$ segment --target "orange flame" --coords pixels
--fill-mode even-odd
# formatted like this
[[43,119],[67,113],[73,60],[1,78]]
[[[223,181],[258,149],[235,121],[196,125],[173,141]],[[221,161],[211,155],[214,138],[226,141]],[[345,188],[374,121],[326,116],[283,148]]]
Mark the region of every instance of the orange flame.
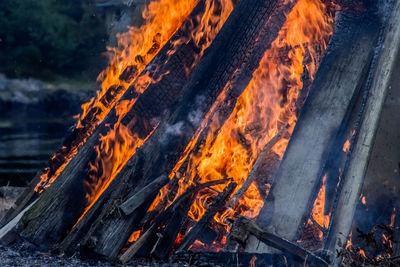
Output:
[[[178,195],[185,191],[187,187],[195,182],[204,182],[231,177],[240,187],[247,177],[258,155],[262,149],[279,131],[287,122],[291,125],[290,134],[296,121],[295,109],[299,93],[303,86],[301,78],[303,72],[306,68],[312,80],[318,67],[318,58],[326,48],[326,44],[332,32],[332,26],[333,18],[328,15],[325,5],[318,0],[299,0],[293,9],[287,16],[286,22],[278,36],[264,56],[250,83],[238,100],[232,114],[224,124],[219,126],[218,116],[212,117],[206,140],[199,153],[189,153],[197,141],[198,135],[193,139],[184,155],[169,177],[172,178],[185,160],[189,154],[189,166],[179,183]],[[235,210],[229,209],[214,217],[215,221],[227,228],[226,218],[232,218],[236,213],[253,218],[257,216],[264,203],[254,182],[245,193]],[[215,197],[216,191],[224,190],[224,185],[213,186],[214,190],[204,189],[196,199],[189,212],[189,216],[196,221],[203,215],[211,199]],[[289,139],[283,138],[272,148],[276,154],[282,157]],[[168,189],[164,189],[152,205],[152,209],[158,204],[162,196],[166,195]],[[196,241],[192,247],[205,247],[201,242]],[[306,53],[310,57],[305,67],[303,64]],[[287,57],[287,61],[282,61],[282,54]]]
[[[128,32],[117,35],[118,41],[117,47],[108,49],[110,60],[109,66],[99,75],[98,80],[102,81],[101,89],[97,93],[97,97],[82,105],[82,113],[79,117],[77,124],[77,128],[83,127],[82,121],[91,110],[96,110],[96,120],[92,124],[100,123],[113,107],[115,103],[123,94],[139,74],[177,30],[184,20],[191,12],[199,0],[155,0],[146,6],[142,14],[144,22],[141,27],[130,27]],[[49,177],[49,168],[45,169],[35,190],[40,193],[46,188],[52,184],[69,162],[76,154],[81,146],[86,140],[85,137],[79,144],[66,153],[68,155],[62,155],[63,162],[51,177]],[[136,74],[128,82],[120,80],[119,77],[128,66],[135,66],[136,70]],[[115,90],[113,100],[107,106],[102,103],[101,98],[110,90]],[[88,131],[88,137],[96,126],[93,124]],[[122,89],[116,90],[120,85]],[[54,157],[59,156],[55,153]]]
[[[234,111],[221,128],[218,124],[218,120],[213,120],[205,143],[198,155],[191,155],[190,167],[186,174],[192,181],[197,174],[199,178],[198,182],[203,182],[230,177],[240,186],[246,179],[254,162],[261,150],[270,139],[279,132],[280,128],[287,123],[294,125],[296,121],[295,107],[299,92],[302,88],[301,76],[304,70],[304,55],[310,52],[311,62],[306,67],[311,76],[314,76],[318,63],[316,58],[326,47],[327,40],[332,32],[332,19],[326,15],[325,7],[319,0],[300,0],[288,15],[287,20],[278,36],[264,56],[250,83],[238,100]],[[256,185],[253,183],[242,198],[236,211],[243,215],[253,218],[257,215],[263,204]],[[198,220],[204,213],[210,198],[215,197],[215,192],[209,190],[197,198],[188,215],[194,220]],[[285,150],[288,140],[283,138],[272,150],[281,157]],[[225,218],[232,217],[235,211],[231,210],[215,217],[217,222],[224,224]],[[183,192],[189,183],[181,182],[179,192]],[[289,62],[282,62],[282,51],[286,52]],[[213,187],[222,192],[224,185]]]
[[[327,229],[329,225],[330,217],[329,215],[325,215],[324,211],[325,209],[325,204],[326,184],[326,180],[327,176],[326,173],[323,179],[323,183],[321,187],[317,197],[314,203],[312,211],[312,215],[311,215],[315,222],[320,226],[326,229]],[[320,234],[320,238],[322,238],[322,231]]]
[[[145,140],[141,139],[134,133],[130,131],[131,125],[136,121],[131,121],[127,126],[120,123],[122,119],[132,107],[137,99],[121,101],[116,107],[116,113],[118,120],[107,134],[107,135],[100,138],[100,145],[96,147],[97,153],[97,157],[94,163],[90,163],[89,178],[86,184],[87,199],[89,203],[81,217],[82,218],[113,180],[127,162],[134,154],[137,148],[143,144]],[[194,58],[196,63],[199,59],[203,52],[210,44],[228,17],[233,8],[233,4],[231,0],[222,0],[220,6],[216,6],[217,1],[211,0],[206,0],[205,12],[196,19],[201,23],[190,31],[191,37],[198,45],[202,52]],[[141,87],[145,89],[148,82],[145,77]],[[149,138],[157,127],[156,125],[153,130],[145,139]],[[189,40],[180,39],[176,42],[185,42]],[[216,9],[220,10],[219,14],[215,14]]]
[[138,74],[143,71],[146,66],[154,57],[176,31],[198,2],[200,0],[158,0],[150,3],[144,10],[142,14],[144,22],[142,26],[138,27],[130,27],[128,32],[117,35],[118,43],[117,47],[107,49],[110,59],[110,64],[108,68],[99,75],[98,80],[102,80],[101,90],[97,92],[97,97],[82,105],[82,111],[77,127],[80,127],[82,119],[88,114],[89,110],[95,108],[99,108],[102,112],[98,114],[98,119],[102,120],[109,111],[111,107],[105,107],[100,101],[101,97],[105,95],[109,88],[113,86],[123,86],[125,90],[121,90],[120,95],[123,94],[130,84],[119,79],[120,76],[128,66],[136,66]]

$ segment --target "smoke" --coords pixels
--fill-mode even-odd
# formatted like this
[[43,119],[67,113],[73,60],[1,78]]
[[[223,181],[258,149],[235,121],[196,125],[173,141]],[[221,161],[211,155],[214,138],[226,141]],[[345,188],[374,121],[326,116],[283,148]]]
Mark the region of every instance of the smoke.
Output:
[[182,121],[181,121],[171,125],[167,125],[163,135],[161,136],[159,140],[161,144],[165,144],[171,138],[175,138],[183,135],[184,122]]

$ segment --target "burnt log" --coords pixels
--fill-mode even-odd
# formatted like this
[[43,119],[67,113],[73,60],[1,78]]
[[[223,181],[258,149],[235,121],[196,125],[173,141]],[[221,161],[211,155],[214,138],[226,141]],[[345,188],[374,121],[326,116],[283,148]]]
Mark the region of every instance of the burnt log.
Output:
[[399,50],[400,44],[400,29],[398,26],[400,22],[400,1],[396,0],[390,11],[388,22],[383,31],[382,40],[376,52],[377,61],[375,66],[371,69],[369,82],[366,87],[366,91],[362,97],[365,101],[360,112],[360,117],[358,132],[356,133],[348,163],[343,174],[343,182],[332,218],[329,234],[326,241],[325,247],[331,254],[332,266],[340,266],[341,258],[336,258],[336,251],[342,249],[345,245],[350,232],[357,204],[359,203],[359,198],[374,142],[384,103],[388,92],[393,71]]
[[177,237],[183,226],[186,221],[187,221],[188,213],[194,201],[196,194],[194,194],[184,203],[182,203],[180,207],[176,209],[174,213],[169,220],[154,246],[150,253],[153,258],[160,259],[166,259],[169,255]]
[[[125,125],[129,125],[131,132],[136,134],[140,137],[144,138],[152,132],[154,128],[153,121],[162,116],[166,116],[165,110],[179,102],[181,91],[188,79],[188,72],[201,54],[201,50],[192,37],[192,32],[197,16],[205,10],[205,1],[201,0],[177,32],[165,46],[133,84],[125,93],[121,100],[136,100],[130,111],[120,122]],[[89,163],[97,157],[95,146],[99,145],[100,136],[106,135],[109,130],[108,125],[114,125],[119,119],[114,108],[88,139],[78,152],[76,156],[71,160],[57,179],[41,196],[39,201],[25,214],[19,228],[22,236],[45,249],[62,240],[76,223],[88,204],[85,195],[84,185],[88,178]],[[143,80],[147,80],[148,75],[152,79],[152,83],[143,85]],[[143,91],[143,86],[147,86],[146,91],[137,98],[138,91]],[[176,41],[182,39],[187,41],[176,46]]]
[[128,248],[128,250],[123,253],[118,259],[123,263],[127,262],[130,259],[143,247],[151,236],[155,234],[156,230],[161,226],[167,221],[169,220],[172,215],[182,208],[182,204],[184,204],[187,199],[193,197],[201,190],[207,187],[225,183],[231,180],[229,179],[221,179],[223,180],[218,180],[205,183],[190,187],[182,194],[168,207],[157,217],[149,228],[139,238],[135,243]]
[[216,213],[220,210],[229,198],[235,189],[237,184],[233,182],[228,185],[224,190],[224,191],[220,193],[212,204],[207,209],[205,213],[201,218],[185,236],[179,245],[178,250],[186,250],[192,245],[195,240],[199,238],[202,231],[204,231],[207,226]]
[[[294,5],[294,1],[287,2],[252,0],[240,1],[206,53],[202,59],[196,66],[188,82],[183,90],[184,94],[178,104],[172,107],[167,113],[171,114],[161,121],[159,126],[143,145],[129,161],[94,205],[76,227],[81,229],[88,228],[84,231],[80,231],[86,236],[76,240],[82,239],[81,245],[85,244],[85,240],[95,237],[97,244],[90,249],[97,257],[114,259],[118,254],[132,232],[134,225],[138,223],[138,218],[142,218],[143,214],[132,214],[136,216],[124,217],[116,213],[110,216],[108,210],[113,210],[117,202],[126,198],[132,188],[141,187],[145,184],[150,182],[162,173],[170,173],[198,129],[202,127],[202,122],[218,97],[222,92],[236,99],[246,87],[251,78],[253,72],[257,67],[265,51],[276,37],[285,20],[285,11]],[[226,86],[229,81],[234,81],[238,84],[234,86]],[[150,204],[142,208],[146,211]]]
[[[291,241],[297,240],[304,222],[309,216],[319,184],[322,179],[324,167],[329,156],[331,144],[333,143],[344,120],[347,112],[351,111],[361,88],[365,82],[371,62],[379,30],[379,19],[371,12],[353,12],[342,11],[337,18],[335,30],[316,75],[286,151],[276,175],[274,182],[257,219],[258,224],[269,232]],[[247,251],[267,252],[269,248],[253,239],[246,247]]]

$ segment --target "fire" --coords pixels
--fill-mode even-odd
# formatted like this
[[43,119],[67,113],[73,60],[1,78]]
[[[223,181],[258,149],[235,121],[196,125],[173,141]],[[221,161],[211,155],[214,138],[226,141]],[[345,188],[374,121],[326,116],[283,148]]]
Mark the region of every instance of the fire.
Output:
[[176,31],[183,21],[191,12],[199,0],[157,0],[150,3],[144,10],[142,15],[144,22],[142,26],[138,27],[130,27],[128,32],[117,35],[118,43],[117,47],[112,48],[108,48],[108,54],[110,58],[110,65],[99,75],[98,80],[102,80],[101,89],[97,94],[97,97],[82,105],[83,111],[79,119],[77,127],[80,127],[82,119],[86,116],[91,109],[98,108],[103,112],[98,114],[98,119],[102,120],[110,109],[105,107],[99,100],[103,97],[112,86],[123,86],[124,88],[120,94],[121,95],[131,84],[120,80],[119,77],[128,66],[136,66],[137,70],[137,75],[143,71],[146,66],[154,57]]
[[[83,112],[79,117],[76,129],[83,128],[86,136],[81,141],[70,149],[64,148],[58,151],[54,156],[61,162],[53,174],[47,167],[41,176],[41,180],[36,187],[35,191],[40,192],[51,184],[65,168],[68,163],[76,154],[81,146],[92,132],[98,123],[102,121],[122,95],[133,82],[140,83],[140,89],[137,93],[142,94],[152,80],[145,73],[141,76],[141,80],[135,80],[144,70],[147,65],[177,30],[199,1],[200,0],[157,0],[150,3],[144,10],[142,14],[144,21],[143,25],[139,27],[130,27],[128,33],[118,34],[118,46],[114,48],[108,48],[110,57],[110,66],[99,75],[98,79],[102,81],[101,90],[97,92],[97,97],[82,105]],[[229,0],[205,0],[205,14],[198,16],[186,30],[190,32],[189,37],[182,37],[174,42],[173,47],[185,42],[192,40],[201,52],[197,55],[192,66],[186,66],[188,74],[202,56],[203,52],[211,43],[233,9],[233,2]],[[90,112],[94,112],[95,118],[90,121],[90,125],[86,125],[82,122]],[[126,69],[134,69],[133,74],[126,80],[120,78]],[[103,98],[109,95],[111,99],[104,102]],[[173,54],[175,47],[168,52],[169,55]]]
[[[311,215],[314,221],[320,226],[326,229],[327,229],[329,225],[330,217],[329,215],[325,215],[325,204],[326,184],[326,179],[327,175],[325,174],[323,178],[323,183],[321,187],[317,197],[314,203],[312,211],[312,215]],[[320,239],[322,239],[322,232],[320,232]]]
[[[318,58],[325,49],[328,40],[332,32],[332,24],[333,20],[326,11],[325,5],[318,0],[300,0],[287,16],[287,21],[281,30],[277,39],[272,43],[271,47],[265,54],[251,81],[243,93],[239,98],[232,114],[222,126],[216,116],[210,119],[211,123],[206,141],[198,153],[191,153],[188,167],[186,172],[179,181],[178,195],[194,182],[204,182],[231,177],[240,187],[246,179],[259,153],[269,140],[275,136],[284,125],[288,123],[292,126],[289,130],[290,134],[296,121],[296,108],[299,92],[303,89],[302,76],[305,69],[313,79],[318,66]],[[227,210],[221,214],[217,214],[214,218],[216,222],[227,227],[225,220],[239,214],[252,218],[256,217],[263,204],[257,185],[253,182],[235,208]],[[189,215],[193,220],[199,220],[204,213],[211,200],[215,197],[216,191],[224,190],[224,184],[209,189],[201,191],[190,210]],[[288,142],[288,138],[283,138],[273,148],[273,152],[282,157]],[[155,207],[160,200],[160,196],[155,201],[151,207]],[[306,55],[310,56],[305,67],[304,65]],[[195,246],[201,245],[198,241]],[[288,58],[284,62],[283,57]],[[161,195],[167,195],[163,191]],[[180,165],[175,170],[179,169]]]
[[[81,217],[83,217],[110,184],[126,163],[134,154],[137,148],[141,146],[157,127],[156,125],[151,133],[144,139],[139,138],[136,134],[130,131],[131,125],[135,124],[135,119],[127,125],[122,124],[121,121],[134,104],[136,99],[130,100],[123,100],[116,105],[116,113],[118,120],[107,134],[100,138],[100,145],[96,146],[97,154],[96,160],[89,165],[89,178],[86,184],[86,197],[88,201],[88,205]],[[205,6],[205,12],[200,16],[197,19],[200,24],[193,28],[189,28],[191,35],[190,39],[194,40],[200,49],[201,53],[196,57],[195,62],[199,60],[203,52],[210,44],[228,17],[233,8],[233,3],[229,0],[219,1],[220,5],[216,5],[217,1],[211,0],[207,0]],[[144,81],[139,81],[141,86],[143,92],[149,83],[145,76]],[[176,42],[189,42],[185,38],[181,38]],[[194,65],[188,67],[193,69]],[[219,10],[219,14],[215,13]]]
[[343,146],[343,150],[342,148],[343,152],[347,153],[348,151],[349,153],[350,145],[350,140],[346,140],[346,141]]
[[[77,123],[77,128],[84,128],[82,121],[90,111],[96,111],[96,121],[91,124],[86,134],[88,138],[98,122],[104,119],[119,98],[127,89],[138,75],[153,58],[177,30],[184,20],[191,12],[199,0],[157,0],[152,2],[143,10],[142,16],[144,21],[141,27],[130,27],[128,32],[117,35],[118,41],[117,47],[108,49],[110,60],[109,66],[99,75],[98,80],[102,80],[101,89],[97,93],[97,97],[82,105],[82,111]],[[81,145],[86,141],[86,137],[81,143],[73,147],[68,151],[61,150],[57,151],[65,155],[54,154],[54,157],[60,157],[63,162],[57,169],[53,175],[49,173],[49,168],[46,168],[40,179],[41,180],[36,187],[34,191],[41,192],[53,182],[64,169],[68,163],[76,154]],[[124,81],[119,78],[124,71],[128,66],[135,66],[136,70],[136,75],[128,82]],[[105,105],[101,100],[107,93],[114,94],[112,103]]]

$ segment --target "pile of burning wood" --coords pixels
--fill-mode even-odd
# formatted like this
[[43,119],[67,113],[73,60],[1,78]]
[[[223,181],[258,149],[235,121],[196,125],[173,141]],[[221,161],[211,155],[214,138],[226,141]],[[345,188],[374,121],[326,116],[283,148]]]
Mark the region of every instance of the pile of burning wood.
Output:
[[368,159],[400,42],[400,0],[384,2],[352,0],[155,0],[143,12],[144,24],[118,36],[119,46],[110,50],[111,64],[100,76],[102,87],[97,96],[84,106],[76,126],[50,161],[47,168],[38,174],[18,200],[16,208],[8,212],[1,222],[0,238],[4,244],[19,239],[31,242],[42,250],[62,251],[69,255],[79,252],[81,256],[118,260],[124,263],[135,257],[152,257],[156,259],[168,259],[172,254],[179,258],[191,251],[222,253],[247,264],[282,263],[289,261],[314,265],[341,264],[335,253],[346,245],[359,196]]

